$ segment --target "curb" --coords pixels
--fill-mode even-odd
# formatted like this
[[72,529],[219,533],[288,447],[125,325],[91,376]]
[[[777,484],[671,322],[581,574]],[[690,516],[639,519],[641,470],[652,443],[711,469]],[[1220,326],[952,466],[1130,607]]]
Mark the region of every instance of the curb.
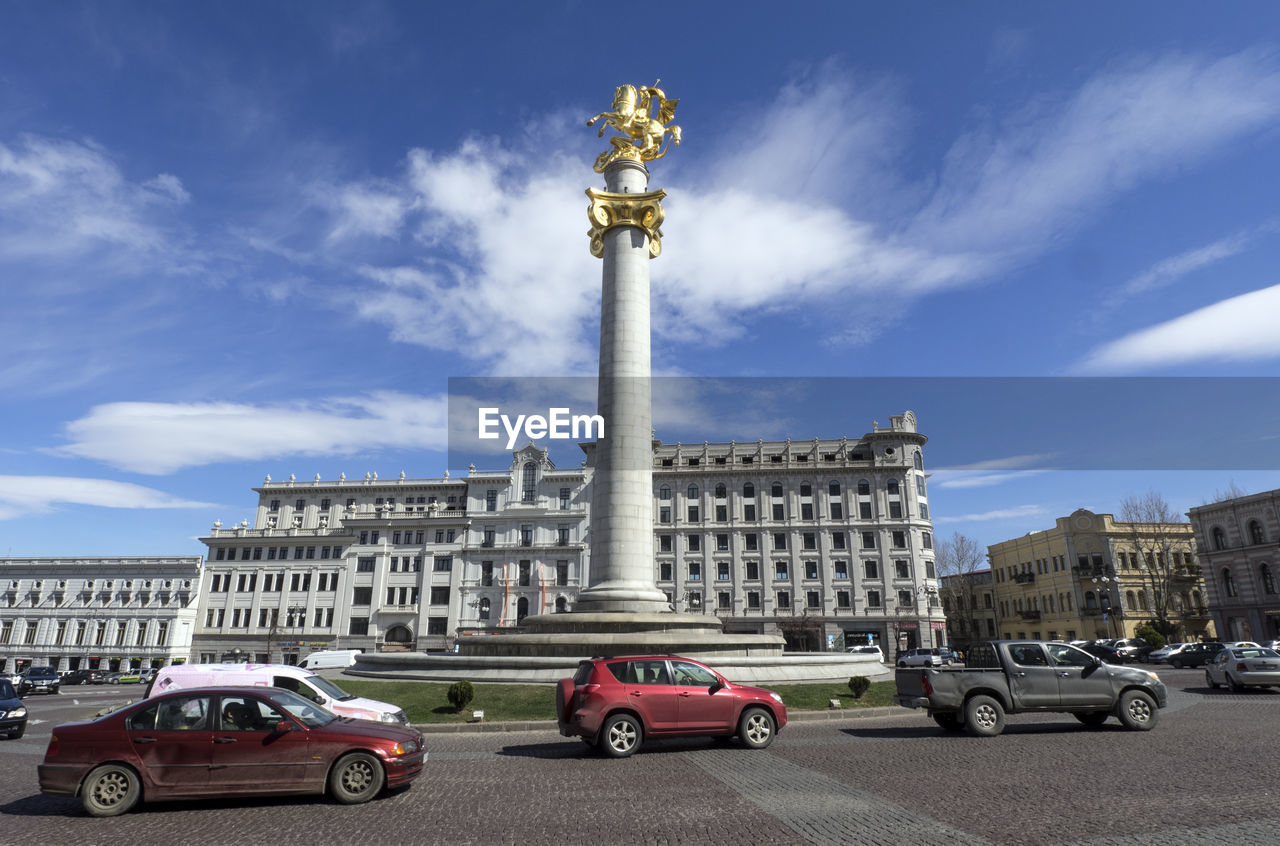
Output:
[[[426,724],[412,724],[413,728],[424,734],[445,733],[470,733],[534,731],[558,731],[558,722],[549,720],[535,721],[486,722],[472,723]],[[884,706],[856,709],[835,709],[823,711],[793,711],[788,713],[788,723],[863,719],[892,716],[903,709],[895,706]]]

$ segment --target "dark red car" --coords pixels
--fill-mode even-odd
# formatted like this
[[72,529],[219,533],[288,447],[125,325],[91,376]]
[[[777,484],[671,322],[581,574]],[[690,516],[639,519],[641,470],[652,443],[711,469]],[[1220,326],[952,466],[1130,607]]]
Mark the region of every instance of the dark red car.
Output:
[[599,658],[581,662],[574,677],[560,680],[557,692],[557,715],[561,735],[580,738],[612,757],[626,757],[635,752],[646,738],[697,736],[737,736],[745,746],[758,749],[767,747],[787,721],[786,707],[778,694],[764,689],[732,683],[708,667],[696,661],[673,656],[648,655]]
[[422,734],[411,728],[338,717],[295,693],[275,688],[223,688],[184,689],[133,703],[95,720],[57,725],[38,771],[41,792],[81,798],[85,811],[94,816],[113,816],[126,812],[139,801],[255,794],[329,793],[338,803],[353,804],[369,801],[385,787],[406,786],[422,772],[425,756]]

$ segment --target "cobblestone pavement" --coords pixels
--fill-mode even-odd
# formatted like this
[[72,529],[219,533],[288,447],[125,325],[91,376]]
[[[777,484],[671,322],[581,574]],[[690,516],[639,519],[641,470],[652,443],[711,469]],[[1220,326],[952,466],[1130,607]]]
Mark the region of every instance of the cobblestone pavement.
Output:
[[35,721],[22,741],[0,741],[0,844],[235,844],[269,842],[284,844],[655,844],[1046,844],[1050,846],[1167,846],[1171,844],[1259,844],[1280,842],[1280,810],[1276,803],[1280,764],[1274,745],[1280,726],[1280,693],[1268,690],[1239,695],[1205,689],[1201,672],[1161,670],[1172,697],[1155,731],[1131,734],[1114,722],[1092,730],[1067,716],[1014,716],[1003,736],[987,740],[943,733],[923,715],[903,710],[878,719],[794,721],[764,753],[706,740],[665,741],[623,762],[606,759],[551,731],[428,734],[428,773],[411,788],[354,808],[338,806],[318,797],[156,803],[114,820],[89,819],[74,800],[40,795],[35,772],[53,724],[94,710],[120,691],[66,691],[61,696],[28,700]]

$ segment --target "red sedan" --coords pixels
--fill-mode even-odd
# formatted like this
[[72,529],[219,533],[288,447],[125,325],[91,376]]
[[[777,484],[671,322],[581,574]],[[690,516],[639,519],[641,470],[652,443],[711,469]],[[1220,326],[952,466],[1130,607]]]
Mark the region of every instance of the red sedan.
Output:
[[422,772],[425,758],[422,735],[414,729],[336,716],[295,693],[275,688],[208,688],[183,690],[147,699],[92,720],[56,726],[38,774],[41,791],[49,794],[80,797],[86,811],[93,816],[112,816],[125,813],[139,801],[255,794],[329,794],[341,804],[368,802],[384,788],[408,785]]

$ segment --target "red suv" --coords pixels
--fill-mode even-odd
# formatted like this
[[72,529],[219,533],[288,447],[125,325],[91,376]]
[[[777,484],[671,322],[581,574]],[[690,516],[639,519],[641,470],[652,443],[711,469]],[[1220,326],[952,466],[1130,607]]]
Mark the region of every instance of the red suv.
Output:
[[708,667],[696,661],[674,656],[653,655],[598,658],[581,662],[574,677],[560,680],[557,692],[557,715],[561,735],[580,738],[590,745],[597,745],[608,757],[627,757],[636,751],[645,738],[697,736],[738,737],[744,745],[758,750],[767,747],[787,721],[786,707],[778,694],[764,689],[732,683]]

